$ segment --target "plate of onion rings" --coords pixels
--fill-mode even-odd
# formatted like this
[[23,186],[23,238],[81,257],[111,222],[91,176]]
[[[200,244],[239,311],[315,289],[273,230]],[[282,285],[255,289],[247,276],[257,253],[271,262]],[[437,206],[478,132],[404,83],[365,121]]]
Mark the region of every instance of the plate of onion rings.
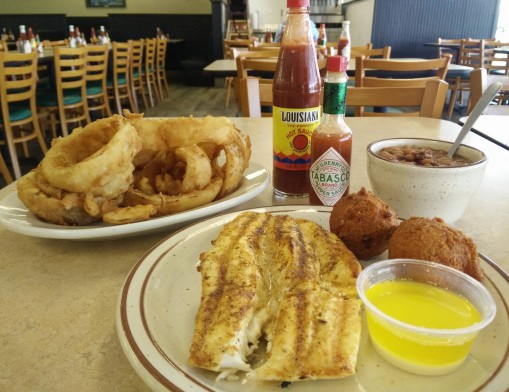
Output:
[[30,236],[43,238],[75,240],[106,240],[130,237],[169,230],[184,226],[192,222],[215,214],[243,203],[259,195],[270,184],[270,175],[267,169],[255,162],[250,162],[249,167],[244,173],[239,187],[232,193],[222,198],[202,206],[189,210],[165,216],[152,218],[148,220],[120,225],[114,225],[102,222],[97,222],[82,226],[65,226],[44,222],[28,209],[20,200],[15,189],[0,201],[0,223],[11,231]]

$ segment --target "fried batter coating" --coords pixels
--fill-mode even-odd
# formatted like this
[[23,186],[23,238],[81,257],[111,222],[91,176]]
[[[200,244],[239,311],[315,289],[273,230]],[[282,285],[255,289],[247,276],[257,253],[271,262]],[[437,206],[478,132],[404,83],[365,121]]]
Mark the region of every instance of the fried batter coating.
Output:
[[391,207],[363,187],[359,192],[351,194],[340,199],[333,208],[330,218],[330,230],[337,235],[356,256],[361,259],[369,259],[382,253],[387,249],[389,239],[398,225],[398,219]]
[[483,272],[479,264],[477,251],[475,243],[461,232],[449,226],[441,218],[435,218],[411,217],[400,224],[393,234],[389,242],[389,258],[407,258],[425,260],[437,262],[457,269],[469,275],[478,280],[482,280]]

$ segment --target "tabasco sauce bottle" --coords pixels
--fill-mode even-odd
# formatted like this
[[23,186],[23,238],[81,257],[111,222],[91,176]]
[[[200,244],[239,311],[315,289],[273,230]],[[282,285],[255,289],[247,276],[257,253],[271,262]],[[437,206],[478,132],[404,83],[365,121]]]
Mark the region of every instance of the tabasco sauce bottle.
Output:
[[311,137],[320,120],[320,103],[321,83],[312,31],[309,16],[309,0],[287,0],[288,18],[284,28],[279,56],[274,76],[273,89],[273,184],[275,196],[288,197],[304,197],[308,195],[307,186],[307,180],[311,159],[311,151],[310,147]]
[[323,112],[320,124],[313,134],[311,141],[311,165],[309,179],[309,194],[310,204],[332,206],[343,196],[348,194],[350,178],[350,170],[352,143],[352,133],[345,120],[346,99],[348,78],[346,73],[348,62],[346,58],[341,56],[328,56],[327,61],[327,72],[324,81],[324,93]]

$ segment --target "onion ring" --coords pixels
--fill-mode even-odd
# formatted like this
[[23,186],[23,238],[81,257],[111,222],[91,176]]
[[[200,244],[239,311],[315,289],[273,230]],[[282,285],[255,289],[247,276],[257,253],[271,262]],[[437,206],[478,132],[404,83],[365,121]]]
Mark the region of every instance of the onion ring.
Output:
[[123,205],[128,206],[135,206],[141,204],[145,205],[150,204],[154,205],[157,209],[155,216],[162,216],[191,209],[211,202],[215,199],[222,187],[223,181],[221,177],[214,177],[207,187],[201,190],[195,190],[187,194],[180,194],[175,196],[171,196],[160,193],[152,195],[146,194],[137,189],[131,188],[125,194]]
[[89,192],[96,196],[103,196],[109,198],[113,198],[125,192],[132,182],[132,172],[134,168],[132,161],[135,155],[141,148],[141,142],[135,130],[126,119],[117,115],[96,121],[82,128],[77,128],[68,137],[55,139],[53,144],[40,164],[42,175],[53,186],[69,192],[84,193]]
[[177,148],[175,152],[176,157],[186,162],[186,170],[180,188],[180,193],[186,194],[191,192],[196,189],[199,190],[203,189],[210,183],[212,175],[212,170],[210,160],[204,151],[198,145],[194,145],[190,146],[185,146]]

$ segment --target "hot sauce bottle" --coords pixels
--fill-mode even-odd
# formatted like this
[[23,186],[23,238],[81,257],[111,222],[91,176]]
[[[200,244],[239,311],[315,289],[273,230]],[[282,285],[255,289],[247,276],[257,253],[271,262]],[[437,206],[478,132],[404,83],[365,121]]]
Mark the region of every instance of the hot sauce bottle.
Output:
[[350,27],[350,22],[348,21],[343,21],[342,24],[342,29],[339,40],[338,45],[338,55],[340,55],[347,58],[348,62],[350,59],[351,48]]
[[328,56],[327,61],[327,71],[324,81],[324,91],[323,112],[320,124],[313,134],[311,142],[311,165],[309,179],[309,196],[310,204],[332,206],[343,196],[348,194],[352,143],[352,133],[345,121],[346,98],[348,77],[346,73],[348,62],[344,56]]
[[274,191],[277,196],[290,197],[307,197],[307,180],[311,159],[310,143],[313,132],[320,122],[320,103],[321,83],[316,54],[309,17],[309,0],[287,0],[288,18],[284,28],[279,56],[274,76],[273,89],[273,183]]

